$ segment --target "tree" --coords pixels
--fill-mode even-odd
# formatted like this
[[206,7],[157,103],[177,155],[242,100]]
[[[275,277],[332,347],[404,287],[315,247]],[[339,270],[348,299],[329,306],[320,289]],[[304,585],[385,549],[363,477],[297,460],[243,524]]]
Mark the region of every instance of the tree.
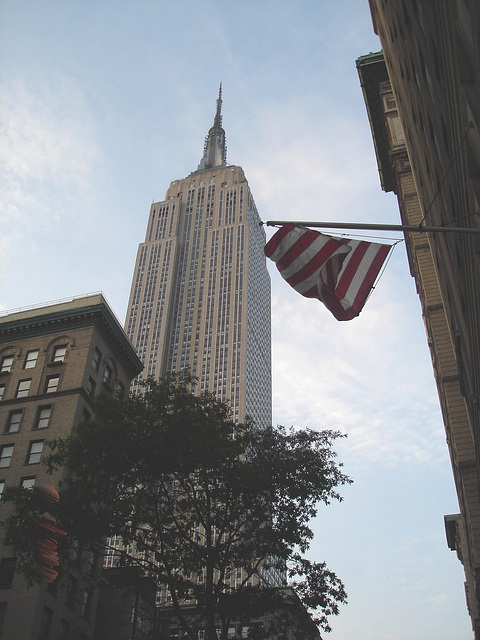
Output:
[[[186,635],[196,638],[196,621],[183,616],[182,600],[195,598],[209,640],[216,638],[216,620],[220,617],[225,635],[231,617],[243,618],[255,608],[241,605],[254,594],[259,607],[273,606],[263,595],[275,591],[258,588],[273,571],[281,571],[295,587],[308,608],[317,614],[316,622],[323,630],[330,630],[327,615],[338,614],[339,604],[347,601],[343,583],[322,563],[311,562],[304,555],[313,536],[309,523],[316,514],[318,504],[342,499],[336,488],[351,481],[336,463],[332,443],[342,435],[338,432],[289,429],[281,427],[259,428],[248,420],[243,424],[234,424],[229,407],[211,394],[194,395],[195,380],[187,371],[144,383],[143,393],[123,397],[99,396],[95,402],[95,417],[78,425],[70,437],[49,442],[51,452],[44,462],[51,473],[69,469],[59,488],[60,498],[55,515],[60,527],[69,534],[57,543],[61,566],[67,567],[71,542],[93,549],[115,534],[124,541],[118,560],[125,565],[137,565],[168,589],[178,618]],[[35,581],[31,570],[32,550],[26,526],[37,514],[32,492],[10,490],[5,499],[15,502],[16,512],[6,520],[6,538],[15,550],[23,574]],[[232,581],[232,573],[242,568],[241,580]]]

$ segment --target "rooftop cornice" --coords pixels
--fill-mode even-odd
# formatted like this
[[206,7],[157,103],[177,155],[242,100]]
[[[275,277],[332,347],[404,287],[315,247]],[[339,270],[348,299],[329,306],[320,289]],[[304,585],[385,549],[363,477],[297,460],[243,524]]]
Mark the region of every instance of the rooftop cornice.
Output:
[[103,299],[99,302],[90,305],[69,307],[69,305],[60,305],[64,308],[46,312],[46,308],[37,309],[38,313],[32,316],[32,312],[13,314],[0,319],[0,343],[10,342],[22,338],[44,335],[69,328],[73,329],[91,326],[95,326],[120,354],[129,376],[133,378],[142,371],[143,366],[126,334],[107,304]]

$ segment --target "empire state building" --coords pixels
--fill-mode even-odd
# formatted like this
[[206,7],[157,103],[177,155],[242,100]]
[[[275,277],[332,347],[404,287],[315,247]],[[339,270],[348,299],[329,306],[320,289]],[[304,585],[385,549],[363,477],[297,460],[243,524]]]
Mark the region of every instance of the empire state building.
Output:
[[198,390],[212,392],[231,406],[235,420],[242,421],[249,415],[259,425],[271,424],[271,350],[270,283],[264,256],[265,235],[243,168],[226,163],[225,131],[222,126],[222,93],[220,88],[214,122],[205,140],[203,156],[196,170],[185,178],[171,182],[163,201],[151,204],[145,239],[139,246],[127,312],[126,331],[145,367],[143,376],[159,377],[168,372],[189,368],[199,381]]

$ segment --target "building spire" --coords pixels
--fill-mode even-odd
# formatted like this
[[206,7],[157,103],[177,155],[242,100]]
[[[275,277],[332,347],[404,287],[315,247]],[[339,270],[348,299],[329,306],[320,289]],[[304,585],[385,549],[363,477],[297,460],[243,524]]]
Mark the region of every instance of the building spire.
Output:
[[225,132],[222,126],[222,117],[221,113],[222,103],[222,83],[220,83],[219,92],[217,103],[216,112],[213,125],[208,134],[205,140],[203,156],[196,170],[210,169],[217,166],[226,165],[226,145]]
[[221,110],[223,101],[222,98],[222,84],[220,81],[219,91],[219,95],[217,101],[217,109],[214,121],[214,127],[218,128],[222,128],[222,119]]

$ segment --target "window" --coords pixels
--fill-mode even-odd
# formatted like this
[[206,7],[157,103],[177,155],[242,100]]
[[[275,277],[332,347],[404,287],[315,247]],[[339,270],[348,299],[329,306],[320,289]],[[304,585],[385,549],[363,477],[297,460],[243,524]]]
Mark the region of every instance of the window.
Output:
[[21,481],[20,486],[25,489],[32,489],[35,483],[35,476],[31,476],[29,477],[25,477],[21,478]]
[[56,392],[58,388],[59,382],[59,375],[53,375],[47,377],[46,385],[45,390],[46,393]]
[[106,365],[105,367],[103,381],[104,384],[109,385],[111,384],[112,376],[112,370],[110,366]]
[[82,551],[80,543],[78,539],[74,539],[71,548],[71,558],[78,564],[80,563],[80,559],[81,557]]
[[125,385],[119,380],[117,383],[117,393],[121,396],[123,396],[125,393]]
[[62,345],[60,346],[56,346],[54,349],[52,358],[52,362],[63,362],[65,358],[67,347],[67,345]]
[[69,582],[65,600],[65,605],[70,608],[74,608],[73,607],[75,600],[76,593],[78,580],[75,577],[71,576],[69,578]]
[[5,389],[5,384],[1,384],[0,387],[0,401],[2,400],[4,395]]
[[88,574],[91,576],[95,575],[95,573],[97,568],[98,560],[98,554],[99,553],[95,552],[88,557]]
[[81,605],[81,616],[85,618],[88,618],[90,610],[91,598],[91,590],[87,588],[87,589],[84,590]]
[[27,460],[26,464],[35,464],[40,462],[42,452],[44,443],[44,440],[40,440],[38,441],[34,441],[30,442],[29,451],[28,450]]
[[25,380],[20,380],[18,384],[16,395],[17,398],[24,397],[28,396],[31,384],[31,379],[23,379]]
[[9,356],[4,356],[1,361],[0,370],[2,372],[10,372],[13,365],[14,356],[12,355],[7,355]]
[[94,380],[90,377],[89,377],[87,385],[87,392],[88,394],[93,396],[95,392],[96,384]]
[[37,418],[35,426],[36,429],[47,428],[49,425],[52,409],[52,405],[47,406],[39,407],[37,415]]
[[5,557],[0,559],[0,588],[10,587],[12,584],[15,571],[16,559],[15,557]]
[[13,454],[14,446],[12,443],[7,445],[2,445],[0,448],[0,468],[5,468],[10,466],[11,459]]
[[3,493],[5,486],[5,480],[0,480],[0,500]]
[[99,370],[100,363],[102,355],[100,351],[96,346],[95,348],[92,360],[92,366],[96,372]]
[[15,433],[19,431],[23,412],[22,410],[16,410],[10,412],[6,428],[4,433]]
[[39,350],[32,350],[27,352],[24,364],[24,369],[34,368],[36,365],[37,359],[39,354]]

